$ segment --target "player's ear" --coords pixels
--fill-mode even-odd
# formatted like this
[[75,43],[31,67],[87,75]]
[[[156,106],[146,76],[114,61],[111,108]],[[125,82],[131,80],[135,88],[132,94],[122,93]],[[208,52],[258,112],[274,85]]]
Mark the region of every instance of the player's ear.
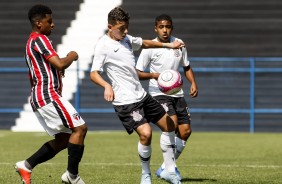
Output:
[[155,29],[154,29],[157,34],[157,26],[155,26]]
[[108,24],[108,29],[111,30],[113,26],[110,24]]
[[41,23],[40,19],[36,18],[38,19],[34,19],[34,25],[37,27],[41,27]]

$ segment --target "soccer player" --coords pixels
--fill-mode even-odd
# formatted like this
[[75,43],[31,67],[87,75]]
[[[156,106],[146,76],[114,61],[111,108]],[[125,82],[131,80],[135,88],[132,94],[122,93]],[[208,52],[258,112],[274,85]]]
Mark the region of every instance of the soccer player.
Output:
[[[117,7],[108,12],[108,32],[100,38],[96,45],[90,76],[91,80],[95,83],[104,88],[104,100],[111,101],[117,114],[128,134],[132,134],[134,130],[139,135],[138,152],[142,165],[142,169],[141,184],[151,184],[150,158],[152,150],[151,148],[152,130],[149,122],[156,124],[162,132],[160,138],[160,146],[162,150],[165,165],[169,174],[168,181],[174,184],[178,184],[181,182],[176,178],[174,153],[175,141],[174,142],[175,130],[174,123],[164,110],[160,104],[148,94],[142,87],[135,68],[135,59],[133,51],[141,48],[162,47],[179,48],[183,46],[182,42],[163,43],[150,40],[143,40],[139,37],[134,37],[128,34],[129,21],[130,17],[121,7]],[[109,84],[101,75],[101,71],[105,71],[110,80]]]
[[15,167],[21,178],[24,184],[31,184],[31,174],[33,169],[39,164],[47,161],[52,158],[63,149],[68,148],[68,164],[67,169],[61,178],[63,183],[78,184],[84,184],[78,173],[78,169],[84,150],[84,141],[87,131],[87,125],[74,108],[66,99],[62,97],[62,75],[64,74],[64,70],[70,66],[72,62],[78,59],[78,54],[74,51],[69,52],[66,57],[60,58],[54,49],[51,42],[47,36],[50,35],[55,26],[52,17],[52,12],[50,8],[44,5],[35,5],[28,11],[28,17],[32,27],[32,31],[26,45],[26,60],[29,70],[29,75],[31,87],[31,94],[30,103],[40,123],[48,134],[55,138],[43,144],[42,147],[28,158],[22,161],[17,162]]
[[[187,52],[185,47],[183,47],[179,49],[160,48],[156,49],[143,49],[141,52],[137,62],[136,67],[138,74],[140,80],[145,80],[149,79],[149,87],[148,91],[154,98],[160,102],[166,111],[174,122],[176,127],[176,134],[175,141],[176,145],[175,160],[179,157],[185,147],[187,141],[192,132],[190,124],[190,116],[186,102],[184,98],[184,94],[183,90],[173,95],[167,95],[161,92],[158,87],[157,80],[161,72],[168,69],[179,70],[180,65],[183,67],[185,76],[189,81],[191,83],[190,92],[191,97],[196,97],[198,93],[198,90],[193,71],[191,66],[187,57]],[[157,37],[152,40],[162,43],[170,43],[176,40],[183,42],[179,39],[171,36],[173,28],[173,23],[171,17],[167,15],[163,14],[156,17],[155,22],[155,32],[157,33]],[[165,164],[162,164],[160,168],[157,170],[156,175],[162,179],[166,179],[167,175],[167,169],[165,169]],[[181,179],[181,176],[176,166],[175,168],[178,178]],[[145,70],[148,66],[149,71]]]

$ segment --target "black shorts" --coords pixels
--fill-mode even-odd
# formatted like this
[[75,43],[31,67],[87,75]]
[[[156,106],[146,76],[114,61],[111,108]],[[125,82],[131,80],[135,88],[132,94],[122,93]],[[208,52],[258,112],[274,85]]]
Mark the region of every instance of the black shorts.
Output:
[[157,122],[163,117],[166,113],[162,106],[151,96],[148,93],[140,102],[132,103],[134,104],[120,105],[113,105],[114,109],[122,123],[128,133],[129,134],[130,134],[135,130],[142,124],[151,122],[155,124]]
[[174,97],[163,95],[159,95],[161,96],[154,96],[155,99],[162,105],[165,110],[169,115],[170,116],[177,115],[178,119],[178,123],[179,125],[184,124],[189,124],[191,123],[191,119],[189,109],[186,102],[184,97]]

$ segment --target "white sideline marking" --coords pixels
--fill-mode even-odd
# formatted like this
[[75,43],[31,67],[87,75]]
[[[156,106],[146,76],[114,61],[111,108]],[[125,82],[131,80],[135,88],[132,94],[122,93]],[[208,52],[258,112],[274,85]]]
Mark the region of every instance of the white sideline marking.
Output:
[[[184,165],[178,164],[178,166],[185,167],[216,167],[229,168],[233,167],[242,168],[282,168],[282,165],[232,165],[230,164],[226,165],[222,164],[218,165],[212,164],[213,165],[198,164]],[[136,163],[87,163],[83,162],[79,164],[82,165],[92,165],[109,166],[139,166],[142,164]],[[44,163],[42,164],[51,165],[64,165],[67,163]],[[16,163],[0,162],[0,165],[13,165]],[[160,164],[151,164],[151,166],[157,166]]]

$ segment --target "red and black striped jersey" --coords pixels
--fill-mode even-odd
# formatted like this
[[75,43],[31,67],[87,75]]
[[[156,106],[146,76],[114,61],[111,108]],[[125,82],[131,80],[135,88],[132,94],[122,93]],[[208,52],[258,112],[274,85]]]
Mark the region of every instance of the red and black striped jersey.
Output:
[[44,106],[60,97],[62,93],[62,78],[59,71],[54,68],[48,60],[51,56],[58,56],[52,45],[51,41],[45,35],[32,32],[27,42],[26,47],[26,62],[28,66],[29,70],[29,75],[31,83],[31,94],[30,103],[34,110],[40,107]]

